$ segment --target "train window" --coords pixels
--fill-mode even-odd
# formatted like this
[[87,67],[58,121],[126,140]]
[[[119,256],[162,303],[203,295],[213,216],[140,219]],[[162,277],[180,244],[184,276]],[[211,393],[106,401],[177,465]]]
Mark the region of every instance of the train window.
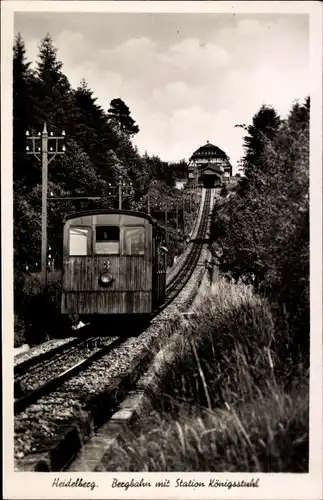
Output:
[[90,229],[82,227],[70,227],[69,238],[69,255],[73,256],[77,256],[88,255],[88,238]]
[[119,226],[97,226],[96,229],[95,254],[119,254],[120,242],[120,230]]
[[145,253],[144,242],[144,237],[145,231],[144,227],[124,226],[124,255],[142,255]]

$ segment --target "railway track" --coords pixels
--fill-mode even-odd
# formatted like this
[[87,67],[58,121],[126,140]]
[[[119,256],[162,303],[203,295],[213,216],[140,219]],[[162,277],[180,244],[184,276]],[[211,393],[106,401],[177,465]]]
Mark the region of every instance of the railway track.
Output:
[[[28,391],[20,397],[16,398],[14,402],[14,413],[17,414],[23,411],[28,406],[36,402],[37,400],[55,390],[67,380],[88,367],[92,363],[102,356],[106,354],[113,349],[124,340],[119,337],[114,337],[111,339],[105,339],[103,347],[97,345],[102,342],[101,337],[92,337],[92,338],[82,342],[83,348],[90,341],[93,345],[94,352],[86,348],[78,361],[74,363],[68,368],[59,372],[59,373],[45,382]],[[80,354],[81,345],[78,345],[73,352],[77,354]],[[63,360],[67,356],[72,354],[64,353]],[[30,373],[28,371],[25,375],[29,377]],[[57,360],[52,363],[59,361]]]
[[208,225],[208,220],[210,209],[211,195],[211,191],[209,188],[206,193],[203,210],[200,223],[196,237],[191,243],[190,241],[191,250],[179,271],[171,280],[167,285],[166,294],[166,300],[161,309],[162,310],[166,308],[174,299],[189,280],[198,262],[203,245],[205,242],[206,233]]
[[[119,337],[105,338],[103,346],[96,343],[102,342],[102,337],[93,336],[87,339],[75,339],[64,345],[21,363],[15,367],[15,384],[20,385],[25,380],[37,376],[46,370],[67,360],[76,356],[76,360],[67,368],[68,363],[62,365],[60,369],[56,366],[56,374],[36,387],[29,381],[29,388],[17,397],[14,402],[14,412],[17,416],[41,398],[57,391],[63,384],[87,369],[93,363],[113,351],[116,347],[124,342],[124,338]],[[191,249],[178,273],[171,280],[168,284],[166,292],[166,301],[156,314],[162,311],[175,299],[191,277],[198,262],[205,240],[210,209],[211,195],[211,189],[206,191],[200,222],[195,239],[190,242]],[[88,343],[92,344],[92,352],[88,348]]]
[[43,365],[44,366],[53,359],[54,356],[62,354],[66,350],[74,349],[80,342],[80,338],[73,338],[71,341],[53,348],[47,351],[41,353],[36,356],[27,359],[18,364],[14,368],[14,374],[15,380],[24,374]]
[[17,385],[17,390],[19,385],[26,375],[35,374],[52,365],[58,360],[66,358],[78,350],[79,348],[87,346],[91,347],[92,338],[91,337],[87,339],[75,338],[65,344],[56,347],[50,350],[28,359],[19,364],[14,367],[14,380]]

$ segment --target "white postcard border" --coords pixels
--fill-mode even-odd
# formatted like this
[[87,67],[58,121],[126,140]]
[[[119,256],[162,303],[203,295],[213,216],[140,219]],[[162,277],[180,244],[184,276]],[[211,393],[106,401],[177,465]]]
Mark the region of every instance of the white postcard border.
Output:
[[[2,184],[1,210],[2,234],[2,260],[3,362],[3,416],[4,498],[16,499],[71,498],[155,498],[180,499],[184,498],[277,499],[322,499],[322,291],[322,2],[257,2],[138,2],[38,1],[2,2],[1,31],[1,61],[2,65],[1,78],[2,98],[1,102],[2,162],[1,176]],[[139,12],[254,13],[279,13],[310,14],[311,79],[312,83],[311,101],[310,206],[311,210],[310,233],[311,354],[310,419],[310,472],[306,474],[275,474],[149,473],[38,473],[14,472],[13,460],[13,282],[12,167],[12,54],[14,19],[15,11],[70,12]],[[143,479],[152,483],[169,478],[176,485],[176,479],[203,481],[208,485],[210,478],[225,481],[259,479],[259,488],[169,488],[165,489],[147,488],[134,488],[124,489],[111,487],[113,478],[123,481]],[[57,477],[61,480],[81,478],[85,481],[97,483],[93,491],[87,488],[72,489],[52,487],[53,480]]]

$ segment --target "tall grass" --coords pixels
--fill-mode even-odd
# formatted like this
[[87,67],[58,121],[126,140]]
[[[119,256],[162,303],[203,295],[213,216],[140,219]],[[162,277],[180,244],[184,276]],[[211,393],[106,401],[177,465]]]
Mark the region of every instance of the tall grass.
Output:
[[244,285],[233,285],[221,280],[196,308],[196,317],[193,321],[183,322],[178,336],[172,347],[172,353],[157,383],[151,403],[152,407],[149,416],[144,416],[133,428],[123,435],[118,444],[105,458],[106,470],[189,471],[211,471],[306,472],[308,467],[308,380],[306,368],[299,359],[293,372],[284,370],[285,360],[278,355],[288,344],[288,331],[281,329],[282,321],[277,324],[267,301],[253,294],[250,288]]

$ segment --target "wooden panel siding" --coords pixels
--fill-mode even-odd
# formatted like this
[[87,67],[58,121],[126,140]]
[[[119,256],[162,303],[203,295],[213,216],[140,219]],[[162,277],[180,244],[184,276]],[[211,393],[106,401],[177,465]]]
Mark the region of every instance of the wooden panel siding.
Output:
[[[86,257],[88,256],[68,257],[64,263],[63,286],[63,291],[102,291],[145,290],[147,291],[151,289],[151,260],[144,256],[105,256],[100,256]],[[114,281],[108,289],[99,284],[99,279],[104,270],[104,262],[110,261],[110,272],[114,279]]]
[[[152,227],[150,221],[144,217],[121,213],[94,213],[81,215],[68,219],[64,226],[62,294],[61,310],[63,314],[120,314],[147,313],[151,312],[152,302],[151,298],[152,292]],[[120,246],[118,255],[95,254],[96,230],[97,225],[110,226],[120,226]],[[144,247],[145,255],[125,255],[124,226],[141,226],[145,229]],[[69,256],[69,248],[70,228],[74,226],[81,227],[88,226],[91,231],[88,241],[88,256]],[[110,261],[110,268],[108,272],[115,278],[109,287],[102,286],[98,280],[105,271],[105,261]]]
[[131,314],[138,313],[136,314],[151,313],[151,292],[138,292],[75,292],[63,293],[62,298],[62,314]]

